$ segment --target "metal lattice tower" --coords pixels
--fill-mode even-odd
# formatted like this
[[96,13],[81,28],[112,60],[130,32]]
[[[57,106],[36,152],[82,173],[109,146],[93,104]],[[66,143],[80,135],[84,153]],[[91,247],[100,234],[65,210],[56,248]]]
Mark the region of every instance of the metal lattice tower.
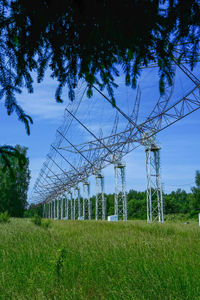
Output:
[[46,218],[46,203],[44,203],[43,206],[43,218]]
[[71,191],[69,191],[67,196],[68,196],[70,206],[69,207],[69,219],[74,220],[74,216],[73,211],[74,213],[73,204],[73,196]]
[[48,208],[48,218],[50,218],[50,203],[49,201]]
[[55,220],[55,212],[56,200],[54,198],[53,205],[53,217]]
[[68,193],[66,193],[65,196],[65,219],[67,219],[68,221],[69,217],[69,200]]
[[60,217],[59,208],[59,198],[57,196],[57,219],[61,218]]
[[72,219],[75,220],[76,218],[76,200],[75,196],[76,196],[74,192],[72,195],[72,211],[73,209],[72,216],[73,216]]
[[83,217],[84,219],[88,219],[91,220],[91,209],[90,192],[90,185],[88,181],[84,181],[86,182],[83,182]]
[[96,177],[96,211],[95,216],[96,220],[105,220],[106,218],[106,206],[104,194],[104,177],[100,171],[95,177]]
[[147,186],[147,222],[153,222],[157,221],[161,223],[165,222],[164,221],[163,208],[163,198],[161,181],[160,166],[160,151],[161,147],[156,144],[155,141],[155,137],[153,136],[148,139],[147,139],[145,143],[146,161]]
[[121,159],[119,159],[114,161],[115,181],[115,207],[114,211],[115,215],[118,215],[118,220],[122,220],[127,221],[127,201],[125,188],[126,184],[125,177],[125,164],[121,162]]
[[80,195],[80,189],[78,186],[74,188],[74,219],[79,219],[81,216],[81,210]]
[[62,221],[63,217],[63,195],[61,195],[60,204],[60,218]]
[[53,208],[52,201],[48,202],[50,203],[50,218],[53,218]]

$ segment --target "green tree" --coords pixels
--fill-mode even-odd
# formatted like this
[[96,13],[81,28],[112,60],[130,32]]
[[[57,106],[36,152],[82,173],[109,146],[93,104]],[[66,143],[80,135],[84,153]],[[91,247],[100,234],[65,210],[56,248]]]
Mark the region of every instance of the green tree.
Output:
[[105,197],[107,208],[107,216],[112,215],[114,215],[114,194],[106,194]]
[[146,193],[144,192],[139,192],[134,190],[130,190],[127,195],[128,205],[128,218],[132,219],[134,218],[145,219],[146,217]]
[[173,191],[169,194],[165,194],[164,199],[165,208],[165,212],[166,214],[175,213],[185,213],[189,212],[189,206],[190,206],[189,202],[189,198],[187,193],[186,192],[186,191],[179,189],[175,190],[177,191]]
[[191,213],[195,214],[199,212],[200,212],[200,171],[196,171],[195,180],[195,182],[196,186],[191,188],[193,196],[191,199],[191,208],[193,212]]
[[33,215],[40,215],[38,216],[43,217],[43,207],[42,205],[38,205],[32,204],[24,211],[24,215],[22,215],[26,218],[30,218],[35,216]]
[[10,165],[11,163],[12,176],[9,169],[5,169],[4,161],[0,156],[0,183],[1,181],[0,190],[0,212],[8,211],[11,216],[22,217],[27,204],[27,192],[30,179],[29,162],[28,158],[26,156],[27,152],[27,148],[18,145],[15,147],[19,153],[24,157],[24,162],[23,166],[19,166],[18,159],[14,156],[12,157],[8,154]]

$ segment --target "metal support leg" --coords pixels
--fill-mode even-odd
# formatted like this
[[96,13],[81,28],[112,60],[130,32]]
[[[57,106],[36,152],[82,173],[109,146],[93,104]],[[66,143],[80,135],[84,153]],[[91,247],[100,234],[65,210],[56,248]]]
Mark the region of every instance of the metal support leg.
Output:
[[60,208],[61,214],[60,220],[61,219],[63,219],[63,196],[61,196],[60,202],[61,210]]
[[80,219],[81,215],[81,210],[80,195],[80,191],[79,187],[76,187],[74,190],[74,202],[76,206],[75,209],[76,207],[75,212],[75,219]]
[[48,211],[49,209],[48,213],[48,217],[50,220],[50,214],[51,216],[50,211],[50,201],[48,205]]
[[68,193],[65,197],[65,217],[68,221],[69,217],[69,202]]
[[164,222],[163,207],[163,199],[161,182],[160,169],[160,150],[161,148],[155,144],[151,145],[150,145],[145,149],[146,155],[146,161],[147,183],[147,222],[153,222],[157,221],[162,223]]
[[46,206],[44,202],[43,209],[43,218],[45,218],[45,212]]
[[54,208],[54,215],[53,213],[54,220],[56,217],[56,200],[53,201],[54,205],[53,204]]
[[71,191],[69,194],[70,205],[71,219],[72,220],[74,220],[74,215],[73,200],[73,196]]
[[49,210],[50,208],[49,214],[50,212],[49,218],[51,218],[51,202],[49,202],[50,207]]
[[57,219],[59,219],[59,199],[57,197]]
[[51,217],[53,220],[53,201],[51,201]]
[[104,176],[100,173],[99,172],[96,176],[96,215],[96,220],[105,220],[106,218],[106,206],[104,194]]
[[115,215],[118,215],[118,219],[121,220],[127,221],[127,201],[125,187],[125,164],[118,160],[119,161],[115,161],[114,165],[115,175],[115,209],[114,211]]
[[91,209],[90,192],[90,185],[88,181],[85,181],[83,184],[83,194],[84,192],[83,197],[83,215],[84,219],[88,219],[91,220]]

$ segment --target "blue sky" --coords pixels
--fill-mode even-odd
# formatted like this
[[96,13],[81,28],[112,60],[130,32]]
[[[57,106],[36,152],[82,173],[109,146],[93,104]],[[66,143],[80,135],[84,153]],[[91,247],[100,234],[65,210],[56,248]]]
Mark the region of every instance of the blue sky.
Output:
[[[18,101],[27,113],[32,117],[34,122],[31,128],[31,135],[27,136],[24,126],[17,118],[15,114],[7,116],[3,102],[0,103],[0,110],[1,124],[0,136],[1,144],[9,144],[14,145],[19,144],[28,147],[28,154],[30,161],[31,179],[29,195],[50,146],[54,139],[56,130],[62,122],[63,118],[64,108],[69,102],[67,95],[67,88],[64,92],[63,97],[65,101],[61,104],[56,103],[54,97],[56,86],[56,82],[47,75],[45,79],[41,84],[34,84],[34,94],[29,94],[24,90],[22,94],[17,97]],[[161,153],[161,168],[162,180],[165,192],[182,188],[189,192],[194,183],[195,170],[200,169],[200,112],[199,110],[156,135],[162,148]],[[126,173],[127,189],[145,190],[146,185],[145,162],[145,155],[143,147],[139,147],[124,158],[126,165]],[[155,88],[157,77],[150,71],[145,74],[143,80],[147,83],[142,89],[145,97],[141,99],[141,107],[139,115],[140,121],[144,120],[146,112],[150,112],[153,106],[153,99],[158,96],[158,89]],[[105,176],[105,192],[108,193],[114,192],[114,173],[113,166],[110,166],[103,171]],[[118,79],[120,86],[116,93],[117,97],[120,97],[123,108],[130,112],[130,101],[125,99],[129,99],[130,88],[126,93],[122,86],[123,78]],[[182,79],[182,82],[178,80],[176,93],[172,102],[176,100],[183,92],[187,90],[190,86],[186,80]],[[98,130],[102,122],[107,118],[111,118],[102,109],[103,120],[96,119],[96,129],[93,122],[90,129]],[[94,194],[94,179],[91,178],[92,189],[91,190]],[[85,113],[85,119],[89,115]],[[154,94],[154,98],[150,96]]]

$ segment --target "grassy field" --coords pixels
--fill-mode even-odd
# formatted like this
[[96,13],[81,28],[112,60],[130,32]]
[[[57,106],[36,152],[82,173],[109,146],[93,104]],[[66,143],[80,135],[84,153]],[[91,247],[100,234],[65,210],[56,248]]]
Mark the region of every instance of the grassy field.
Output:
[[48,230],[35,225],[29,219],[13,219],[7,224],[0,224],[0,299],[109,299],[168,299],[189,300],[200,299],[200,229],[197,223],[187,224],[154,224],[148,225],[142,221],[131,221],[114,223],[89,221],[52,221],[52,225]]

